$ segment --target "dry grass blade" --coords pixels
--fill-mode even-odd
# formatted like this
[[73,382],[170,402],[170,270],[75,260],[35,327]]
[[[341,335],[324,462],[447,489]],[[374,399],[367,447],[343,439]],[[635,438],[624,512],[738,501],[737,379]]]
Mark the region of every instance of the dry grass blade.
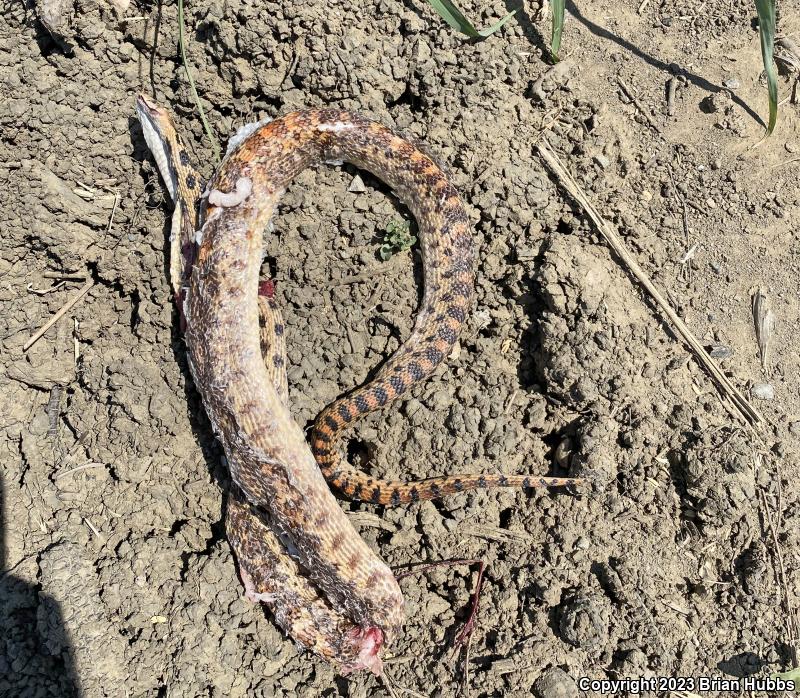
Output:
[[460,529],[464,535],[481,538],[501,543],[524,545],[533,545],[533,540],[530,534],[523,532],[514,531],[496,526],[486,525],[464,525]]
[[616,231],[603,219],[590,200],[568,172],[559,159],[545,145],[540,143],[536,147],[540,155],[564,188],[583,208],[594,223],[598,230],[622,263],[644,288],[693,352],[698,360],[709,374],[723,395],[727,397],[746,421],[751,424],[759,424],[764,420],[747,399],[726,377],[694,335],[658,290],[630,252]]
[[184,34],[184,13],[183,0],[178,0],[178,34],[179,44],[182,60],[190,87],[191,92],[198,110],[203,127],[211,144],[214,156],[215,164],[220,163],[220,147],[207,119],[199,96],[196,87],[187,57]]
[[769,297],[760,287],[753,296],[753,312],[756,332],[762,368],[766,372],[768,372],[769,345],[774,327],[774,315],[770,307]]

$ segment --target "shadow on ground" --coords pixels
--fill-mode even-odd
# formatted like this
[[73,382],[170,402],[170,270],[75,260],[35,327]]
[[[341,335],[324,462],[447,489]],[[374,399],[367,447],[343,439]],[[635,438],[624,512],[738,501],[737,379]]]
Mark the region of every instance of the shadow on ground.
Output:
[[82,695],[79,682],[74,669],[74,653],[64,622],[59,602],[41,590],[41,586],[30,582],[14,574],[14,568],[7,569],[6,550],[6,533],[12,522],[8,521],[8,509],[5,498],[5,483],[0,472],[0,696],[26,697],[51,695],[66,698],[78,698]]

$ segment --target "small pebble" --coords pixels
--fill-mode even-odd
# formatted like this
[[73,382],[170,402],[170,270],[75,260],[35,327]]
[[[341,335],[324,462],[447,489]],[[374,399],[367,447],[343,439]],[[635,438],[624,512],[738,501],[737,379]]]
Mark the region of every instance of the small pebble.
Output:
[[533,693],[539,698],[576,698],[580,695],[574,680],[564,671],[558,667],[553,667],[544,671],[536,680],[533,687]]
[[774,399],[775,395],[773,386],[768,383],[757,383],[752,386],[750,391],[753,398],[763,400],[770,400]]
[[363,181],[359,175],[355,175],[348,188],[348,191],[352,193],[362,193],[366,191],[366,188]]
[[604,169],[606,169],[610,166],[610,162],[609,158],[602,154],[598,154],[594,156],[595,162]]
[[730,359],[733,355],[733,350],[729,347],[723,344],[713,344],[709,349],[709,353],[712,358],[720,360]]
[[730,77],[723,81],[723,86],[729,89],[734,90],[738,89],[742,86],[740,80],[734,77]]

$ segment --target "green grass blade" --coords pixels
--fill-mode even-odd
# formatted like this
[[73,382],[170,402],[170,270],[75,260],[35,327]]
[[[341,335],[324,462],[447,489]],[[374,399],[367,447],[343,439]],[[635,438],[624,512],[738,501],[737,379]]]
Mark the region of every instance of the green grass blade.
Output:
[[559,61],[558,53],[559,53],[564,22],[565,6],[565,0],[551,0],[552,22],[551,49],[550,47],[551,58],[554,63]]
[[769,119],[766,136],[772,134],[777,120],[778,102],[777,76],[773,59],[774,42],[776,30],[775,7],[775,0],[755,0],[756,7],[759,20],[759,30],[763,62],[768,84],[769,104]]
[[502,18],[496,23],[486,28],[477,31],[481,37],[487,37],[499,30],[503,26],[515,15],[516,11],[517,10],[513,10]]
[[178,39],[182,60],[187,76],[192,94],[198,110],[200,118],[207,136],[211,144],[214,155],[215,164],[219,164],[220,160],[220,147],[218,142],[212,131],[203,109],[189,65],[185,49],[184,32],[184,23],[183,0],[178,0],[178,30],[179,34]]
[[471,38],[486,38],[497,31],[513,17],[516,11],[510,12],[496,23],[484,29],[478,30],[471,23],[450,0],[427,0],[433,8],[445,21],[448,25]]

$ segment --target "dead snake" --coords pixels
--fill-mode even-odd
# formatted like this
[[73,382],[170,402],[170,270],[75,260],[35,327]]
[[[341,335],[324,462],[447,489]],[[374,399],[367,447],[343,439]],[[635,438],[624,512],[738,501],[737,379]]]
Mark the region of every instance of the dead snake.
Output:
[[[137,110],[144,134],[175,205],[169,275],[184,318],[190,369],[216,434],[223,445],[235,488],[229,500],[226,524],[249,598],[268,603],[280,625],[295,639],[333,663],[343,673],[363,668],[381,672],[380,649],[396,635],[403,622],[403,598],[391,570],[365,544],[331,494],[325,480],[350,497],[387,505],[429,499],[472,488],[553,486],[577,483],[576,479],[494,475],[439,477],[412,483],[378,481],[350,467],[336,449],[343,432],[359,417],[388,404],[431,373],[451,351],[472,304],[474,256],[468,218],[455,190],[439,167],[427,155],[380,124],[340,109],[306,110],[243,129],[204,191],[167,112],[144,96],[138,96]],[[414,214],[419,227],[425,280],[424,295],[411,336],[369,382],[325,409],[316,420],[312,437],[313,453],[288,410],[282,321],[273,301],[258,293],[263,233],[285,188],[305,167],[331,161],[347,161],[382,178]]]

